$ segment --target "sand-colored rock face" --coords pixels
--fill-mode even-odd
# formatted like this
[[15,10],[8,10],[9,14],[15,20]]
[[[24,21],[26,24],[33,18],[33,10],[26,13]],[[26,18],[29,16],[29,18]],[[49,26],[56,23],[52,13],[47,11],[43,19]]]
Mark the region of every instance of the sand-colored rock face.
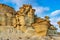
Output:
[[[36,17],[35,19],[35,13],[34,15],[35,9],[33,9],[31,5],[23,5],[20,9],[19,11],[15,12],[15,10],[10,7],[9,7],[5,5],[0,4],[0,9],[1,7],[0,11],[1,9],[0,16],[0,25],[3,26],[11,26],[17,29],[18,30],[19,30],[24,33],[28,36],[31,36],[29,37],[34,36],[46,36],[48,32],[48,27],[49,29],[51,25],[50,22],[49,17],[47,16],[44,18],[40,18]],[[4,10],[4,11],[3,12],[3,10]]]
[[34,14],[35,10],[33,9],[32,8],[30,5],[23,5],[23,7],[21,7],[19,11],[16,13],[15,18],[16,20],[13,19],[14,23],[13,21],[13,27],[14,25],[17,29],[18,28],[23,31],[24,29],[24,31],[28,29],[27,28],[28,26],[32,26],[31,25],[34,21]]
[[10,27],[12,23],[12,19],[14,12],[15,14],[15,10],[12,8],[6,5],[2,4],[0,4],[0,18],[1,18],[0,22],[1,20],[0,25],[3,26],[10,25]]
[[48,27],[49,28],[51,24],[46,20],[41,18],[38,18],[34,21],[36,22],[31,25],[34,27],[36,34],[36,35],[41,36],[46,36],[48,31]]
[[46,36],[47,35],[48,27],[47,25],[41,24],[42,25],[35,23],[37,24],[33,24],[34,30],[35,28],[36,35],[41,36]]

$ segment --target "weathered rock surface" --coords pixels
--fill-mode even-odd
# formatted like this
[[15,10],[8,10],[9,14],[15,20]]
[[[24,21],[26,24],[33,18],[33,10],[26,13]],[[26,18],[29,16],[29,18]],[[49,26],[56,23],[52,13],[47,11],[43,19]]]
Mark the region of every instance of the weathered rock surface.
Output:
[[[16,12],[14,9],[6,5],[2,4],[0,4],[0,40],[60,40],[60,36],[56,35],[58,36],[54,35],[53,37],[51,34],[56,34],[56,30],[58,30],[51,24],[48,16],[45,16],[45,18],[40,18],[36,16],[35,16],[34,12],[35,14],[35,9],[33,9],[31,5],[24,5],[19,9],[20,10]],[[46,35],[51,35],[49,36]]]
[[[8,27],[3,26],[7,29],[5,31],[1,31],[0,34],[0,40],[60,40],[60,36],[56,35],[58,36],[47,36],[41,37],[40,35],[40,37],[33,35],[35,36],[31,36],[33,32],[31,30],[35,31],[32,29],[28,29],[26,33],[25,31],[25,33],[19,30],[17,30],[14,28],[10,26],[9,27],[7,26]],[[30,33],[28,32],[31,31]],[[1,27],[3,27],[2,25]]]

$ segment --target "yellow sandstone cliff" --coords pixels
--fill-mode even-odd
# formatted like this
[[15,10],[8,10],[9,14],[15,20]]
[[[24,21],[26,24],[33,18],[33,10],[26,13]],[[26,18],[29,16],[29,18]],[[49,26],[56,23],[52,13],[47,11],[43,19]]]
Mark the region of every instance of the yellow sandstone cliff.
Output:
[[0,26],[12,26],[18,30],[22,30],[21,31],[27,34],[27,32],[30,32],[31,36],[35,35],[38,36],[47,36],[48,34],[48,29],[51,28],[51,30],[56,28],[52,27],[51,26],[50,21],[48,16],[44,16],[46,17],[44,18],[35,17],[35,13],[34,15],[35,9],[33,9],[31,5],[24,5],[19,9],[20,10],[16,12],[14,9],[6,5],[0,4],[0,11],[1,9],[0,16]]

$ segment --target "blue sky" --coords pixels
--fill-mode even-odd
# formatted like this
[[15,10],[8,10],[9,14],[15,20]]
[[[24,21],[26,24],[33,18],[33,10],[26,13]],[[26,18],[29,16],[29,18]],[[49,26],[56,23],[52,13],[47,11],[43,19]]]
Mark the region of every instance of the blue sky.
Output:
[[60,31],[60,27],[59,29],[57,22],[60,21],[60,0],[0,0],[0,3],[2,3],[10,6],[14,8],[16,11],[19,10],[20,7],[24,4],[28,4],[32,5],[33,8],[37,10],[36,11],[35,13],[38,17],[42,17],[42,18],[47,15],[48,16],[50,17],[51,23],[52,24],[58,28],[58,31]]

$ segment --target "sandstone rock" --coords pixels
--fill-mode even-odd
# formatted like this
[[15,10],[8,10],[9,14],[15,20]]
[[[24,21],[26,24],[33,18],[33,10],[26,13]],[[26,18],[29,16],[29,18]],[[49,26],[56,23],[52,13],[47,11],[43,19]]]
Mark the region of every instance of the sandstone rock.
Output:
[[[1,10],[0,8],[1,12],[0,16],[1,14],[0,19],[0,26],[4,26],[6,27],[1,27],[0,31],[1,33],[0,34],[1,37],[4,37],[0,39],[6,40],[4,39],[9,40],[9,39],[12,40],[18,40],[20,37],[20,40],[40,40],[39,37],[41,36],[47,36],[48,34],[48,29],[50,28],[52,29],[50,30],[55,29],[51,27],[50,21],[48,16],[45,16],[45,18],[40,18],[36,16],[35,15],[34,13],[35,11],[32,7],[31,5],[22,5],[24,6],[20,8],[19,11],[16,12],[14,9],[6,5],[0,4],[0,5]],[[43,38],[41,37],[41,40],[46,40],[44,39],[49,40],[51,39]],[[31,39],[32,36],[36,36],[34,37]],[[8,26],[8,27],[7,28],[7,26]],[[3,32],[1,32],[1,31],[2,31]]]

